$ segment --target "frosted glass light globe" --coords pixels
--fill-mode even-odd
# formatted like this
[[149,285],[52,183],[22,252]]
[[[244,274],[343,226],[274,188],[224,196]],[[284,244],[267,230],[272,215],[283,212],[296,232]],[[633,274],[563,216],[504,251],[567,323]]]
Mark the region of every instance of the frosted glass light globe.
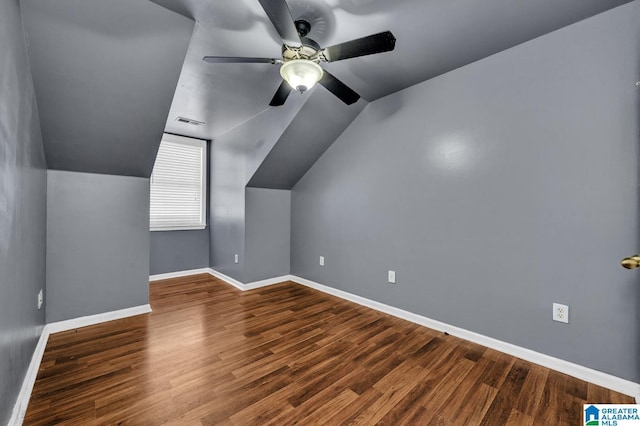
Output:
[[283,79],[294,89],[302,92],[310,89],[323,77],[323,70],[318,64],[312,61],[303,59],[296,59],[285,62],[280,69],[280,73]]

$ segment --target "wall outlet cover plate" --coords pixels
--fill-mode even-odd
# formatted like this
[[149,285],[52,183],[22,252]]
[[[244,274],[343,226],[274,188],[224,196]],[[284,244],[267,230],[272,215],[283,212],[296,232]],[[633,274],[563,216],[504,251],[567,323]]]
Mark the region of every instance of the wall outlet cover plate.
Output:
[[553,320],[559,322],[568,323],[569,321],[569,307],[566,305],[561,304],[557,303],[553,303]]

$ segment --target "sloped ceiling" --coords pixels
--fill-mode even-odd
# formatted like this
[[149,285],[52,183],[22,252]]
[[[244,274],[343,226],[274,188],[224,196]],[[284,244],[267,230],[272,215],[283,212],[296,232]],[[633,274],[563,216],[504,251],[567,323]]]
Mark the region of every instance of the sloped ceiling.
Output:
[[146,177],[150,175],[193,28],[193,21],[146,0],[22,0],[21,5],[48,167],[54,169]]
[[252,187],[290,190],[326,150],[351,123],[367,104],[363,99],[353,105],[347,106],[326,90],[316,92],[302,107],[295,119],[286,129],[249,181],[247,186]]
[[[214,140],[262,114],[281,81],[277,66],[258,64],[206,64],[201,57],[208,55],[231,56],[280,57],[281,41],[257,0],[212,1],[206,0],[21,0],[48,164],[49,168],[149,177],[162,131]],[[396,51],[322,65],[364,98],[352,108],[444,73],[624,3],[631,0],[323,0],[287,0],[293,18],[304,18],[313,24],[309,37],[326,46],[390,29],[397,38]],[[289,176],[276,173],[292,161],[313,162],[336,137],[336,132],[322,130],[345,127],[345,118],[358,114],[320,113],[323,108],[335,109],[335,102],[322,86],[301,95],[314,98],[275,142],[274,153],[258,170],[259,185],[268,187],[271,178],[290,183],[305,170],[288,166]],[[200,128],[175,121],[178,115],[207,123]],[[304,141],[294,155],[285,155],[295,140]]]
[[[357,92],[368,102],[447,72],[629,1],[623,0],[405,0],[286,0],[293,17],[306,19],[313,25],[309,36],[324,47],[390,29],[397,38],[396,49],[391,52],[330,63],[322,65]],[[237,0],[230,2],[203,0],[152,0],[157,3],[196,20],[196,26],[167,124],[167,129],[172,132],[212,139],[255,116],[265,109],[281,81],[277,66],[266,64],[207,64],[201,60],[205,55],[279,58],[282,42],[257,0]],[[197,129],[174,121],[178,115],[206,122],[206,126]],[[312,96],[325,88],[317,87],[305,95]]]

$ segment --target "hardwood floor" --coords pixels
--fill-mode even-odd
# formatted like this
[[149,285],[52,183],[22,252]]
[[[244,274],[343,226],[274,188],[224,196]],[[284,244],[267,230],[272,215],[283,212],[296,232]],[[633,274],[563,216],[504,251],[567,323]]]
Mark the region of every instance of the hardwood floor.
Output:
[[149,290],[153,313],[50,335],[25,419],[25,425],[153,425],[158,424],[195,425],[372,424],[395,425],[581,425],[582,403],[634,403],[631,398],[472,343],[413,324],[290,282],[243,293],[207,274],[152,283]]

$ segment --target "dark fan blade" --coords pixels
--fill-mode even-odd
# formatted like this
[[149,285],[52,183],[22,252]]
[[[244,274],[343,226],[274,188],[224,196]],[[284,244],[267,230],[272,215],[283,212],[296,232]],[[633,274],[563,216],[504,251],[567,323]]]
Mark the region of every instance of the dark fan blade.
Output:
[[285,43],[290,46],[300,46],[301,44],[299,35],[289,8],[285,0],[258,0],[278,33]]
[[271,58],[263,58],[241,57],[233,57],[211,56],[203,56],[203,61],[210,63],[265,63],[276,64],[279,60]]
[[357,93],[343,83],[334,76],[325,70],[324,70],[322,78],[318,82],[346,104],[350,105],[358,101],[360,97]]
[[282,106],[285,102],[291,92],[291,86],[287,82],[283,80],[281,84],[277,90],[274,96],[269,104],[271,106]]
[[322,50],[327,61],[331,62],[356,57],[390,51],[394,50],[396,40],[394,36],[390,31],[384,32],[357,39],[328,47]]

